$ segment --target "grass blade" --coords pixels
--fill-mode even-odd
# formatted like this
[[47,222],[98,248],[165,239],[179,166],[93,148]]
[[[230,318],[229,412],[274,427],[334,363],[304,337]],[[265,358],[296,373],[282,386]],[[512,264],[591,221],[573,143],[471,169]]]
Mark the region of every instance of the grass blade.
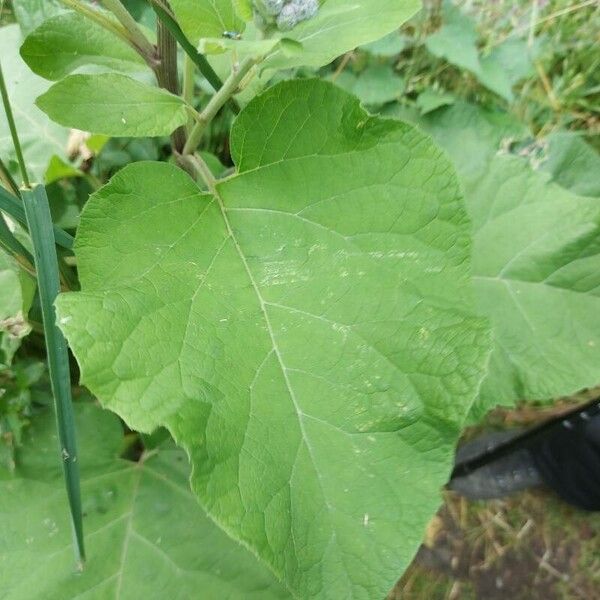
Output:
[[71,385],[67,344],[57,325],[54,303],[60,289],[58,261],[49,205],[44,186],[35,184],[32,188],[21,190],[29,230],[34,250],[34,256],[38,277],[38,286],[48,358],[49,371],[54,399],[61,455],[73,527],[77,564],[82,568],[85,557],[79,474],[77,459],[75,427],[71,395]]
[[[4,212],[21,225],[27,228],[27,223],[25,211],[22,205],[12,194],[0,187],[0,211]],[[72,250],[74,242],[74,238],[62,229],[54,225],[53,228],[56,244],[67,250]]]

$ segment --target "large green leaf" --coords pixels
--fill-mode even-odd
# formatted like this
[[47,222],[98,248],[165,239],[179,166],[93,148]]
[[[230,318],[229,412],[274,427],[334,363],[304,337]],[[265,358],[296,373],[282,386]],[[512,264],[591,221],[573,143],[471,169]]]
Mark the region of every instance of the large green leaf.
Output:
[[[519,128],[504,113],[491,113],[465,105],[458,105],[448,110],[441,110],[422,120],[422,124],[450,153],[460,174],[475,232],[474,257],[474,276],[480,310],[491,318],[495,343],[489,373],[484,382],[474,418],[497,404],[512,404],[517,400],[545,400],[572,393],[600,383],[600,206],[597,200],[578,196],[551,182],[548,173],[533,170],[526,159],[506,154],[502,149]],[[568,171],[560,170],[564,179],[570,179]]]
[[469,225],[450,163],[427,138],[405,123],[368,116],[353,97],[325,82],[304,80],[279,84],[249,104],[236,121],[232,135],[233,152],[240,174],[217,185],[218,198],[202,192],[187,175],[168,163],[139,163],[125,168],[89,200],[81,220],[76,249],[83,292],[63,295],[59,300],[60,323],[82,368],[82,381],[132,427],[146,432],[164,424],[190,453],[194,466],[193,487],[210,514],[230,533],[254,549],[301,598],[382,598],[412,558],[450,470],[455,443],[479,384],[487,356],[486,325],[471,312]]
[[173,10],[182,29],[188,38],[194,43],[198,42],[200,38],[221,37],[224,32],[241,32],[244,28],[244,22],[237,16],[235,8],[236,0],[170,0],[170,5]]
[[486,175],[467,197],[475,229],[474,272],[479,305],[493,322],[495,345],[489,372],[481,391],[484,407],[512,403],[517,400],[551,399],[597,385],[600,381],[600,210],[597,199],[579,197],[550,182],[547,175],[534,171],[520,158],[504,156],[493,160]]
[[2,569],[0,596],[5,600],[71,600],[77,598],[113,598],[127,600],[142,598],[152,600],[201,598],[275,600],[290,597],[269,572],[247,551],[231,540],[208,519],[189,489],[189,468],[184,452],[167,445],[143,455],[139,464],[118,458],[124,440],[118,418],[91,405],[79,405],[77,413],[88,560],[83,573],[74,573],[71,534],[61,476],[54,421],[51,413],[35,419],[26,436],[25,446],[17,451],[17,468],[15,474],[0,467],[0,565]]
[[76,13],[65,13],[47,20],[28,35],[21,49],[21,55],[30,68],[40,76],[53,80],[59,79],[82,66],[95,65],[119,71],[143,70],[145,63],[137,53],[122,40],[90,20]]
[[[28,170],[31,176],[38,181],[42,181],[50,158],[54,155],[65,156],[68,134],[66,130],[53,122],[34,105],[34,99],[48,88],[48,82],[32,73],[19,55],[19,47],[21,43],[21,34],[17,25],[11,25],[0,29],[0,57],[16,121],[16,125],[23,148]],[[14,151],[7,121],[2,113],[0,120],[0,157],[14,160]]]
[[114,136],[142,137],[167,135],[187,122],[187,106],[181,98],[165,91],[145,84],[119,74],[106,73],[97,75],[71,75],[56,83],[44,94],[37,98],[36,104],[56,122],[66,126],[105,135]]

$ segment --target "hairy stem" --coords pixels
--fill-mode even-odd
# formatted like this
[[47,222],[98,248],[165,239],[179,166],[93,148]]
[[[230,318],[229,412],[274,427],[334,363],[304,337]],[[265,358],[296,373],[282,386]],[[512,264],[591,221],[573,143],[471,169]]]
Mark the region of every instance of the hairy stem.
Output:
[[238,68],[234,69],[221,88],[211,99],[205,108],[200,114],[196,124],[192,130],[183,150],[183,154],[192,154],[198,146],[207,126],[229,99],[233,96],[242,80],[257,62],[256,59],[248,58],[241,63]]
[[146,37],[139,27],[135,20],[123,5],[120,0],[101,0],[102,5],[114,15],[127,33],[128,40],[132,43],[135,49],[143,56],[146,61],[152,68],[156,68],[155,48]]
[[115,22],[99,11],[94,9],[87,5],[81,3],[80,0],[59,0],[62,4],[70,8],[114,34],[132,46],[137,51],[139,51],[130,40],[125,29],[120,24]]
[[[195,64],[187,54],[184,58],[183,85],[182,95],[184,100],[188,105],[192,106],[194,97],[195,85],[194,79],[195,73]],[[186,129],[189,134],[193,126],[193,119],[190,117]]]
[[[179,85],[177,63],[177,42],[169,30],[160,19],[157,19],[157,39],[158,57],[159,61],[155,71],[157,80],[160,87],[165,89],[175,95],[179,95]],[[185,144],[186,138],[184,127],[179,127],[171,136],[171,140],[173,148],[176,152],[181,152]]]
[[204,56],[198,52],[191,42],[187,38],[176,21],[170,9],[166,6],[162,0],[149,0],[158,18],[171,33],[186,54],[196,65],[202,74],[216,91],[222,87],[223,83]]

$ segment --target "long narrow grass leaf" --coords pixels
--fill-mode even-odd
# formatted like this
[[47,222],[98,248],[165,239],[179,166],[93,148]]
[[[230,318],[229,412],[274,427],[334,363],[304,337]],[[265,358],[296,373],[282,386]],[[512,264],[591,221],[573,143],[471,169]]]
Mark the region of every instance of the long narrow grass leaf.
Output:
[[79,474],[77,458],[75,429],[71,393],[71,385],[68,352],[66,342],[56,323],[54,303],[60,289],[58,261],[49,205],[44,186],[36,185],[30,189],[25,189],[21,191],[34,252],[35,264],[38,275],[38,285],[48,358],[49,371],[54,399],[61,456],[64,472],[73,527],[77,563],[82,566],[85,556]]
[[[22,226],[27,227],[27,222],[24,208],[20,202],[10,193],[0,186],[0,211],[4,212]],[[74,237],[55,225],[53,227],[56,244],[67,250],[72,250],[74,242]]]

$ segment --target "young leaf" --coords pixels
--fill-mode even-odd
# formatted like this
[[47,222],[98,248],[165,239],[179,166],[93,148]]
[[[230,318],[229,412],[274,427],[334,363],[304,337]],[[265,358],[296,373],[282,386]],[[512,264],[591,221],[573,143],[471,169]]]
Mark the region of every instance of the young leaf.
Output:
[[241,33],[244,29],[244,22],[238,17],[235,6],[237,0],[170,0],[170,5],[182,29],[191,42],[195,44],[202,38],[209,37],[221,37],[224,32],[236,32]]
[[36,104],[53,120],[65,126],[111,136],[143,137],[167,135],[187,122],[187,107],[182,99],[161,89],[155,88],[119,74],[100,74],[98,75],[71,75],[56,83],[44,94],[37,98]]
[[59,301],[60,321],[81,366],[83,381],[101,400],[136,429],[149,432],[162,424],[189,451],[194,465],[193,486],[203,505],[228,533],[247,544],[274,569],[300,598],[382,598],[418,549],[425,526],[439,504],[438,490],[447,478],[461,425],[479,386],[487,353],[487,329],[473,314],[469,275],[470,231],[456,181],[447,159],[426,137],[408,124],[370,117],[353,97],[325,82],[303,80],[279,84],[250,103],[236,121],[232,135],[233,152],[240,174],[217,185],[217,197],[202,192],[187,175],[168,163],[139,163],[125,168],[91,198],[83,214],[76,248],[83,292],[63,295]]
[[27,37],[20,51],[22,58],[35,73],[50,80],[58,80],[81,66],[96,65],[119,71],[139,71],[145,69],[145,64],[141,57],[126,43],[97,24],[77,13],[65,13],[47,20],[31,33]]
[[337,57],[359,46],[378,40],[387,34],[395,30],[407,20],[422,6],[419,0],[328,0],[321,5],[316,16],[301,23],[291,31],[285,33],[286,37],[296,40],[302,44],[303,52],[296,55],[286,54],[282,49],[265,62],[265,68],[285,69],[304,65],[318,67],[328,64]]
[[82,573],[72,573],[69,524],[64,514],[54,426],[51,413],[34,419],[18,457],[16,475],[0,469],[0,536],[0,562],[3,566],[0,582],[0,596],[5,600],[39,599],[50,600],[72,600],[83,597],[124,600],[139,598],[225,598],[233,600],[283,600],[291,597],[265,568],[248,552],[218,529],[203,512],[189,488],[189,467],[184,453],[167,444],[144,456],[138,464],[119,458],[123,440],[122,428],[116,417],[90,404],[77,406],[77,425],[81,440],[81,459],[86,531],[88,535],[89,559]]
[[[32,73],[19,55],[19,48],[21,44],[21,34],[17,25],[11,25],[0,29],[0,55],[17,128],[23,149],[26,164],[31,177],[35,180],[42,181],[49,161],[54,154],[65,157],[68,131],[52,122],[47,116],[34,105],[33,101],[36,96],[48,89],[48,82]],[[0,155],[3,159],[14,158],[14,151],[7,120],[0,117]]]

